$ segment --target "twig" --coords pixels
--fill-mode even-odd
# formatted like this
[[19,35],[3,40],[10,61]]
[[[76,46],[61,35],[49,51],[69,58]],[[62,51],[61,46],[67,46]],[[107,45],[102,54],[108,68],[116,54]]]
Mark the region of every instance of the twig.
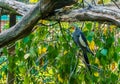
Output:
[[64,33],[63,32],[62,27],[60,21],[58,21],[60,29],[61,32],[64,39],[70,47],[71,47],[71,46],[68,41],[65,37]]
[[83,22],[81,27],[79,28],[83,29],[84,27],[85,22]]
[[118,9],[120,9],[120,8],[114,0],[110,0],[117,6]]
[[70,83],[70,80],[76,69],[78,63],[78,59],[76,59],[76,62],[74,67],[71,73],[70,72],[69,81]]
[[[48,53],[44,53],[46,54],[42,54],[41,56],[37,57],[39,58],[35,61],[36,63],[39,62],[39,60],[48,55],[45,55]],[[34,67],[33,65],[27,72],[27,75]]]
[[103,0],[102,0],[103,7],[104,5],[105,7],[104,2]]
[[92,8],[92,5],[85,0],[83,1],[90,7],[88,8]]
[[59,23],[57,21],[56,23],[48,25],[41,23],[37,23],[37,25],[42,26],[40,25],[47,26],[53,26]]

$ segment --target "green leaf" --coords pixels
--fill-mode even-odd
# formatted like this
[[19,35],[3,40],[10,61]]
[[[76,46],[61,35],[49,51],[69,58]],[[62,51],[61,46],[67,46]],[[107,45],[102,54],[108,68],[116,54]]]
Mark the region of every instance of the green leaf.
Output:
[[0,58],[0,64],[1,64],[8,59],[4,56],[3,56],[1,57]]
[[105,56],[107,55],[108,50],[106,49],[102,49],[100,53]]
[[4,72],[6,72],[8,67],[9,66],[5,65],[0,69]]
[[25,37],[23,40],[24,43],[28,43],[30,39],[28,38],[30,37]]
[[0,78],[1,80],[2,76],[0,73]]
[[21,66],[19,66],[19,69],[20,73],[24,74],[25,72],[26,74],[26,68]]
[[36,56],[36,54],[35,49],[37,48],[31,47],[30,49],[30,53],[32,57]]
[[86,26],[90,31],[92,27],[92,23],[87,23]]
[[30,82],[29,81],[29,77],[25,77],[24,82],[24,84],[29,84]]
[[112,73],[111,75],[111,79],[114,84],[116,84],[117,79],[118,81],[118,76],[116,74]]
[[114,36],[107,38],[106,43],[108,48],[111,47],[114,41]]
[[118,55],[115,51],[114,53],[114,59],[117,63],[118,59]]
[[7,48],[3,48],[3,52],[7,57],[8,53]]
[[119,60],[118,66],[119,72],[120,70],[120,62]]

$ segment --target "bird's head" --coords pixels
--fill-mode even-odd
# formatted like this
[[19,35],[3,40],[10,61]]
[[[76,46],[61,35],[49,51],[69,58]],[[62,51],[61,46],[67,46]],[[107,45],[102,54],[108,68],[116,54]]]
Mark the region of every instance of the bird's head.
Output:
[[79,25],[74,25],[76,24],[72,25],[71,24],[70,30],[72,33],[76,31],[79,31],[80,30],[78,26]]

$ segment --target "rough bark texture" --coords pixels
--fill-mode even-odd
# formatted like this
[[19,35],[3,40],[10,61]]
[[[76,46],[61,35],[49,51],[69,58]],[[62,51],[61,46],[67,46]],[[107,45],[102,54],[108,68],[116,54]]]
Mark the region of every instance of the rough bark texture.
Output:
[[[76,0],[40,0],[37,4],[33,6],[29,6],[20,2],[18,2],[14,0],[0,0],[0,7],[10,11],[14,14],[18,14],[23,15],[23,17],[21,21],[20,21],[14,26],[7,30],[0,33],[0,48],[4,46],[10,44],[8,43],[14,42],[19,39],[24,37],[30,34],[34,26],[39,21],[37,20],[44,19],[49,19],[54,20],[58,19],[58,17],[61,18],[61,21],[107,21],[112,23],[120,27],[120,14],[119,16],[120,11],[120,10],[119,10],[113,6],[111,8],[111,6],[109,7],[95,6],[91,8],[79,9],[73,10],[71,11],[63,10],[62,13],[58,13],[61,11],[56,12],[55,16],[54,14],[53,16],[54,10],[55,10],[63,7],[69,5],[73,4],[78,1]],[[57,15],[57,18],[56,17]]]
[[57,17],[57,18],[55,16],[51,17],[51,20],[53,20],[53,17],[55,21],[55,17],[57,20],[58,17],[62,20],[60,21],[71,21],[69,22],[73,21],[71,22],[78,21],[101,21],[105,22],[103,21],[110,22],[113,24],[118,25],[116,26],[120,27],[120,10],[116,9],[116,10],[111,9],[108,7],[106,7],[98,6],[99,7],[95,6],[91,8],[81,9],[73,10],[69,12],[65,13],[67,14],[63,13],[57,15],[61,15]]
[[[70,5],[76,2],[76,0],[40,0],[40,2],[39,2],[34,6],[36,7],[33,7],[28,13],[27,12],[25,16],[23,16],[22,20],[17,23],[16,25],[11,28],[7,30],[2,32],[1,34],[0,32],[0,47],[2,47],[9,44],[9,43],[14,42],[19,39],[26,36],[31,33],[32,30],[34,26],[37,22],[38,20],[46,17],[54,11],[55,9],[63,7],[67,5]],[[62,5],[61,3],[62,1]]]
[[[16,54],[11,52],[14,52],[15,48],[15,46],[12,46],[12,47],[8,49],[8,53],[10,54],[10,58],[14,60],[10,61],[9,60],[9,64],[12,66],[10,68],[13,70],[14,70],[15,66],[14,55]],[[9,71],[11,70],[9,68],[7,76],[7,84],[14,84],[15,76],[14,71]],[[10,27],[15,25],[16,23],[16,15],[10,15]]]
[[[25,4],[14,0],[0,0],[0,7],[4,9],[9,10],[9,13],[17,14],[24,15],[25,14],[30,10],[31,6]],[[6,10],[5,12],[7,12]],[[3,12],[4,14],[4,11]]]

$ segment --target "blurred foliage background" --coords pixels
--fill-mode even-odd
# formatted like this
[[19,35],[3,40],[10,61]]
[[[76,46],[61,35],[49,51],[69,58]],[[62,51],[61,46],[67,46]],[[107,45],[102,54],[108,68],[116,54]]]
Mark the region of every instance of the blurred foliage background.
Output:
[[[8,70],[14,72],[15,79],[13,79],[15,83],[16,84],[120,84],[120,37],[119,39],[120,33],[120,28],[119,28],[114,25],[109,24],[111,23],[101,22],[73,22],[75,23],[69,22],[61,22],[61,27],[58,23],[56,24],[55,24],[56,22],[44,20],[40,20],[39,23],[43,23],[40,25],[36,25],[35,28],[32,33],[28,36],[10,45],[10,46],[14,45],[15,47],[14,51],[9,51],[6,47],[0,50],[4,52],[0,58],[0,83],[3,84],[6,82]],[[90,65],[92,69],[92,74],[90,74],[86,67],[82,61],[83,61],[81,52],[76,46],[73,41],[71,36],[73,31],[71,27],[71,24],[77,24],[81,29],[85,35],[88,41],[90,49],[95,53],[95,56],[88,54],[88,57],[90,61]],[[99,0],[97,1],[95,0],[97,4],[107,4],[112,2],[109,0]],[[74,7],[75,8],[79,7],[82,2],[83,1],[79,0],[78,4],[75,4]],[[38,1],[36,0],[29,0],[29,3],[35,3]],[[91,0],[87,1],[91,3]],[[5,26],[6,28],[10,26]],[[13,52],[15,54],[10,54]],[[46,25],[41,25],[44,24]]]

